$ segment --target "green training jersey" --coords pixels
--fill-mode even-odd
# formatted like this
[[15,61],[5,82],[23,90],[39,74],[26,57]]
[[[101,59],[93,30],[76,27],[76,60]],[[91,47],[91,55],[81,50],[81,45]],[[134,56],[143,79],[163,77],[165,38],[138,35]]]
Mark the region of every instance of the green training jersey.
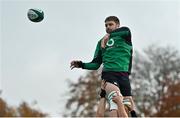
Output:
[[99,41],[98,42],[94,55],[94,57],[92,61],[88,63],[84,63],[83,61],[83,69],[94,70],[98,69],[102,63],[103,65],[103,71],[109,71],[122,72],[126,72],[130,73],[131,69],[132,61],[132,50],[131,33],[128,27],[122,27],[115,30],[110,33],[109,39],[106,44],[106,47],[104,48],[101,47],[101,43],[102,39]]

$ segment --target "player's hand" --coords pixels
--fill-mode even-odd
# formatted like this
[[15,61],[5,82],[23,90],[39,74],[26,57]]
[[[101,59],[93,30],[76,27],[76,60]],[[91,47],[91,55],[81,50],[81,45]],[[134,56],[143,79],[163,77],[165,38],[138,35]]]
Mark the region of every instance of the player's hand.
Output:
[[71,70],[74,68],[82,68],[82,61],[76,60],[75,60],[71,62],[70,65]]
[[118,104],[120,101],[122,104],[123,98],[122,94],[118,91],[116,91],[116,96],[113,96],[112,100],[114,100],[112,101]]
[[106,94],[105,87],[106,87],[106,83],[103,79],[101,82],[101,89],[100,96],[101,98],[105,98]]
[[110,34],[107,33],[103,38],[103,39],[107,39],[105,40],[109,39]]
[[132,111],[133,109],[133,104],[131,99],[129,98],[124,98],[123,101],[123,105],[124,103],[125,107],[128,111]]
[[103,38],[101,42],[101,47],[104,48],[105,48],[106,44],[109,39],[110,34],[106,34]]
[[105,80],[102,80],[101,83],[101,89],[105,90],[105,88],[107,84]]

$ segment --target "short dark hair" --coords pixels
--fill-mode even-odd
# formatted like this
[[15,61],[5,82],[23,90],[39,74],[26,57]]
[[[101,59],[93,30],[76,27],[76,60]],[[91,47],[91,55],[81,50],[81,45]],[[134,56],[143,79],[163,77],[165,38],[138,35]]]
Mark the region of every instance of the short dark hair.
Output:
[[114,16],[110,16],[106,18],[105,21],[105,22],[109,21],[113,21],[117,24],[120,24],[120,22],[118,18],[119,17]]

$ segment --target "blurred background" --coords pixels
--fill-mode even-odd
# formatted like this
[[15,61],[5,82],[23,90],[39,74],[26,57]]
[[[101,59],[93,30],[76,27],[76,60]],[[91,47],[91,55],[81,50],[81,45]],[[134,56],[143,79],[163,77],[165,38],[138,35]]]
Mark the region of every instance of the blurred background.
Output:
[[[0,90],[0,116],[94,116],[96,111],[99,98],[98,96],[100,83],[101,69],[94,71],[90,71],[79,69],[70,70],[70,61],[75,60],[81,60],[85,62],[91,62],[97,43],[105,34],[104,21],[106,17],[114,15],[120,18],[121,26],[128,26],[132,33],[132,38],[134,51],[133,56],[133,67],[131,77],[131,83],[133,95],[139,116],[180,116],[180,35],[180,2],[177,0],[88,0],[84,1],[80,0],[18,0],[1,0],[0,3]],[[43,21],[39,23],[34,23],[28,20],[27,15],[27,11],[31,8],[38,8],[44,11],[45,17]]]

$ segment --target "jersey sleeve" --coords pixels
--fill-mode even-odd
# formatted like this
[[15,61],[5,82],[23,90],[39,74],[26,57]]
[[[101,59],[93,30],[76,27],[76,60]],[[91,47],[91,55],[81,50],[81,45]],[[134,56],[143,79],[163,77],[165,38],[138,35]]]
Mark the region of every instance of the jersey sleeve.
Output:
[[100,66],[102,63],[102,57],[101,44],[101,40],[100,40],[97,45],[96,48],[93,59],[91,62],[87,63],[83,63],[82,69],[83,68],[84,69],[93,70],[97,70]]
[[131,33],[130,29],[127,27],[123,27],[123,28],[126,33],[125,32],[126,36],[125,34],[124,38],[126,41],[126,43],[132,46]]

